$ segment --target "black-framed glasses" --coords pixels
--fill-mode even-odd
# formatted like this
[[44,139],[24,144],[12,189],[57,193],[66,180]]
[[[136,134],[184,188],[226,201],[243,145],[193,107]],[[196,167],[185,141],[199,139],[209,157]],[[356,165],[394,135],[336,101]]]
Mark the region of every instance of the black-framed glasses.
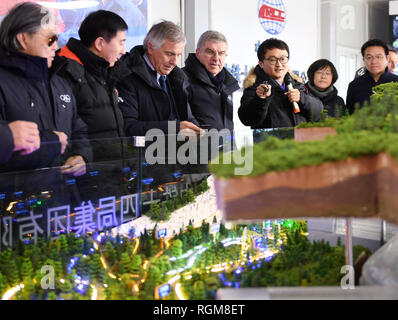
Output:
[[263,60],[267,60],[271,65],[275,65],[278,61],[282,64],[286,64],[288,62],[289,58],[288,56],[283,56],[279,58],[273,57],[271,57]]
[[58,35],[51,35],[53,36],[49,36],[48,39],[48,46],[51,47],[54,43],[58,41]]

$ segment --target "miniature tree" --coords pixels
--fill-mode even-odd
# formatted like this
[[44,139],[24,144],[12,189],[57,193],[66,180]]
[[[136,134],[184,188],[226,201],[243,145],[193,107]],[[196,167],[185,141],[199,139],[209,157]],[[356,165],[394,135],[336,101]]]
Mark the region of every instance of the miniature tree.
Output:
[[29,279],[33,278],[34,274],[34,272],[32,264],[30,259],[28,258],[24,258],[23,261],[21,268],[21,277],[24,282],[26,280],[24,279]]
[[113,282],[110,289],[111,295],[111,300],[126,300],[126,294],[124,286],[126,286],[122,283],[117,282]]
[[56,300],[58,299],[56,293],[54,291],[50,291],[47,296],[47,300]]
[[193,299],[198,300],[204,300],[206,297],[206,293],[203,281],[199,281],[201,280],[197,281],[196,281],[193,286],[194,290],[194,295]]
[[74,249],[75,247],[75,253],[83,253],[84,247],[84,240],[81,238],[75,238]]
[[68,277],[67,279],[63,279],[64,281],[59,283],[59,288],[61,292],[60,297],[66,300],[71,300],[72,298],[73,287],[72,283]]
[[35,292],[35,286],[33,280],[30,278],[24,278],[24,287],[22,293],[24,300],[31,300],[33,295]]
[[173,241],[170,247],[171,249],[171,253],[173,257],[178,257],[182,255],[182,241],[178,239]]
[[0,296],[2,296],[7,286],[7,280],[5,276],[0,272]]
[[209,223],[205,223],[204,219],[201,226],[201,237],[203,240],[203,242],[208,242],[210,239],[209,235],[210,227]]
[[144,289],[143,291],[144,299],[153,299],[156,287],[161,284],[161,279],[162,277],[158,267],[151,265],[151,266],[148,271],[146,283],[145,281],[144,285]]
[[141,270],[142,260],[140,255],[136,254],[132,256],[132,261],[130,267],[130,272],[133,274],[139,274]]
[[63,277],[64,273],[64,271],[63,266],[61,261],[57,260],[55,260],[54,263],[54,268],[56,276],[61,277]]
[[90,262],[89,263],[90,274],[92,278],[99,280],[101,279],[102,271],[102,266],[100,258],[100,256],[98,253],[94,253]]
[[14,259],[12,259],[9,263],[8,277],[8,281],[10,285],[14,286],[20,283],[20,276],[16,263]]
[[186,203],[191,203],[195,201],[195,196],[192,190],[190,189],[185,192],[184,197],[186,201]]
[[9,269],[8,266],[10,262],[12,254],[11,248],[8,248],[2,252],[0,256],[0,271],[4,274],[6,274]]
[[152,242],[148,237],[145,249],[145,256],[149,258],[153,256],[153,249]]
[[116,260],[116,252],[112,243],[108,241],[105,247],[105,257],[110,266],[114,264]]
[[130,269],[131,261],[129,256],[127,252],[125,252],[121,254],[121,258],[119,266],[119,272],[120,274],[129,273]]
[[58,239],[56,240],[59,242],[60,250],[63,252],[68,252],[69,247],[68,246],[68,242],[65,235],[60,235]]

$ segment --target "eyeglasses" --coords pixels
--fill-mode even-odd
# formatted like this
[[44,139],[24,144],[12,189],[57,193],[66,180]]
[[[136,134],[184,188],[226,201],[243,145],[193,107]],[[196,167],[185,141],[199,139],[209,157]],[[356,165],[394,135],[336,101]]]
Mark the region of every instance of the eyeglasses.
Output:
[[224,51],[218,52],[213,50],[209,48],[206,48],[204,51],[206,55],[213,57],[218,55],[219,56],[222,58],[225,58],[227,55],[228,54]]
[[288,62],[289,58],[288,56],[283,56],[279,58],[273,57],[271,57],[263,60],[267,60],[271,65],[273,65],[277,64],[278,61],[282,64],[284,65],[285,64]]
[[383,55],[372,56],[370,55],[367,56],[363,59],[367,61],[373,61],[371,60],[376,59],[377,61],[381,61],[387,57]]
[[53,36],[49,36],[48,39],[48,43],[47,43],[50,48],[54,43],[58,41],[58,35],[51,35]]
[[330,72],[316,71],[315,74],[319,76],[323,76],[323,75],[328,77],[332,76],[332,73]]

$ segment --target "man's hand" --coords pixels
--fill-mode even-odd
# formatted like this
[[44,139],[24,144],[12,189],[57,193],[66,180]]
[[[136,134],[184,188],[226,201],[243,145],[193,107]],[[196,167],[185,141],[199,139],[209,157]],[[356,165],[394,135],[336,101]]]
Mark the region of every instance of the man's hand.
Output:
[[61,170],[63,174],[70,174],[74,176],[80,176],[85,174],[86,172],[86,164],[82,156],[72,156],[67,159],[64,165],[65,166],[62,166]]
[[287,95],[289,100],[291,103],[295,102],[299,103],[300,101],[300,91],[297,89],[292,89],[285,93],[285,95]]
[[267,84],[260,84],[256,89],[256,93],[259,98],[264,99],[265,99],[271,95],[271,85]]
[[188,136],[189,136],[193,134],[195,135],[199,135],[203,133],[205,131],[203,130],[194,124],[190,122],[186,121],[181,121],[180,124],[180,131],[183,135]]
[[13,136],[14,143],[14,147],[13,151],[21,151],[21,155],[26,155],[32,153],[40,148],[40,134],[36,123],[24,121],[15,121],[8,124]]
[[64,154],[66,147],[68,143],[68,138],[66,134],[62,132],[54,131],[54,132],[58,137],[61,144],[61,154]]

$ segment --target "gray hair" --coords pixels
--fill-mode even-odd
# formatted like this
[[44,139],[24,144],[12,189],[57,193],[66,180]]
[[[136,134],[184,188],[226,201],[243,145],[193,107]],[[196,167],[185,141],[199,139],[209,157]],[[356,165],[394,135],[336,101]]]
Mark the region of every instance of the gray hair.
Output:
[[174,23],[170,21],[165,21],[165,20],[161,22],[152,26],[145,38],[143,44],[145,51],[147,51],[148,47],[148,43],[150,42],[152,46],[155,50],[160,48],[164,43],[167,39],[168,40],[175,43],[179,43],[186,42],[186,38],[180,27]]
[[219,42],[223,42],[227,44],[228,46],[228,43],[226,37],[221,33],[217,31],[211,30],[204,32],[200,37],[197,44],[197,49],[199,49],[199,50],[204,46],[205,42],[209,41],[218,43]]
[[17,51],[21,50],[22,48],[17,38],[18,33],[23,33],[34,34],[42,27],[50,23],[55,23],[55,16],[46,8],[38,4],[29,2],[27,2],[14,6],[5,17],[0,24],[0,46],[5,49]]

